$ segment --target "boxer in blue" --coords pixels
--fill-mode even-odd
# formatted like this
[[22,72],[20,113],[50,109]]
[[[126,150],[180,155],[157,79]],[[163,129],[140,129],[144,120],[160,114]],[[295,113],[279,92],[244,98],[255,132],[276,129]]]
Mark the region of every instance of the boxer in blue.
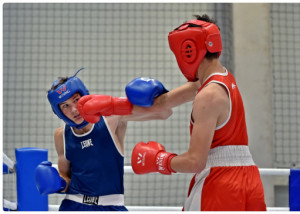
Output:
[[[59,209],[61,211],[127,211],[124,202],[123,170],[124,166],[124,140],[126,129],[127,121],[132,121],[160,119],[166,119],[172,114],[172,110],[159,111],[149,108],[156,97],[166,92],[164,86],[157,80],[146,78],[138,78],[131,82],[126,88],[129,92],[129,97],[133,97],[140,106],[132,105],[128,98],[114,97],[106,95],[89,95],[89,92],[81,80],[76,76],[79,71],[73,77],[60,78],[53,82],[51,89],[48,92],[48,99],[55,114],[65,122],[65,126],[59,128],[55,131],[54,140],[58,156],[58,171],[53,167],[51,162],[47,161],[40,163],[35,171],[35,179],[37,187],[42,195],[46,195],[56,193],[66,193],[65,199],[62,202]],[[82,116],[86,110],[90,115]],[[91,114],[95,108],[95,114]]]

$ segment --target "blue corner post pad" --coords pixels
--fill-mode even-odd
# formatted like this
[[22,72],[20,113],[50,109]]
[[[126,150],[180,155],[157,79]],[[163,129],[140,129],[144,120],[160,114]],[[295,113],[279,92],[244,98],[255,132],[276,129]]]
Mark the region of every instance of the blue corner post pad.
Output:
[[290,211],[300,211],[300,169],[292,169],[290,170],[289,183],[289,201]]
[[35,183],[34,174],[35,170],[39,163],[43,162],[48,160],[48,150],[46,149],[35,148],[29,147],[15,149],[16,165],[17,197],[17,201],[18,211],[48,211],[48,196],[42,196],[39,192],[37,188]]

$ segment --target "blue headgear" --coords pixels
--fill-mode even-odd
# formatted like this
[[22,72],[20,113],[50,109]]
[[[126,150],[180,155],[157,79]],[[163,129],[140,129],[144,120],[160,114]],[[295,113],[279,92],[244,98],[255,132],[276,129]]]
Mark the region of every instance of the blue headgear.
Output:
[[84,120],[84,122],[80,124],[75,123],[64,115],[59,106],[59,104],[67,100],[72,97],[75,93],[79,93],[82,96],[90,94],[88,90],[85,86],[82,81],[78,78],[76,76],[78,72],[84,69],[85,68],[82,68],[78,70],[74,76],[70,77],[62,84],[58,85],[61,79],[56,80],[52,83],[52,87],[55,86],[57,87],[54,90],[50,89],[47,96],[50,103],[53,111],[60,119],[64,120],[65,123],[71,126],[79,129],[85,127],[88,123],[88,122]]

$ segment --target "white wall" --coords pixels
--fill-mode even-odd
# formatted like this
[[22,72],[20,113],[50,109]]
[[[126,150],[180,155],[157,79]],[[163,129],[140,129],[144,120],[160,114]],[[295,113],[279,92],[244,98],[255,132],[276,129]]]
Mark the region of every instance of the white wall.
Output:
[[[272,77],[270,47],[270,25],[269,4],[265,3],[253,3],[249,4],[243,3],[233,5],[234,42],[235,76],[244,101],[249,139],[249,146],[255,162],[260,168],[269,168],[273,167],[273,152],[272,105]],[[265,195],[267,206],[274,206],[274,198],[273,181],[271,177],[262,177],[265,191]]]

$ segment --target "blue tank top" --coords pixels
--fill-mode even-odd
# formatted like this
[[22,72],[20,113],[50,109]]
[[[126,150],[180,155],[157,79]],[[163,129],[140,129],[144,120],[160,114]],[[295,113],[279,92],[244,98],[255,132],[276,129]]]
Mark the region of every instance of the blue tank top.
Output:
[[65,125],[64,135],[65,151],[65,158],[71,162],[71,179],[67,193],[72,194],[82,194],[90,196],[100,196],[114,194],[124,194],[123,175],[124,177],[124,157],[119,152],[107,127],[103,116],[101,120],[92,127],[91,131],[82,135],[75,134],[69,125]]

